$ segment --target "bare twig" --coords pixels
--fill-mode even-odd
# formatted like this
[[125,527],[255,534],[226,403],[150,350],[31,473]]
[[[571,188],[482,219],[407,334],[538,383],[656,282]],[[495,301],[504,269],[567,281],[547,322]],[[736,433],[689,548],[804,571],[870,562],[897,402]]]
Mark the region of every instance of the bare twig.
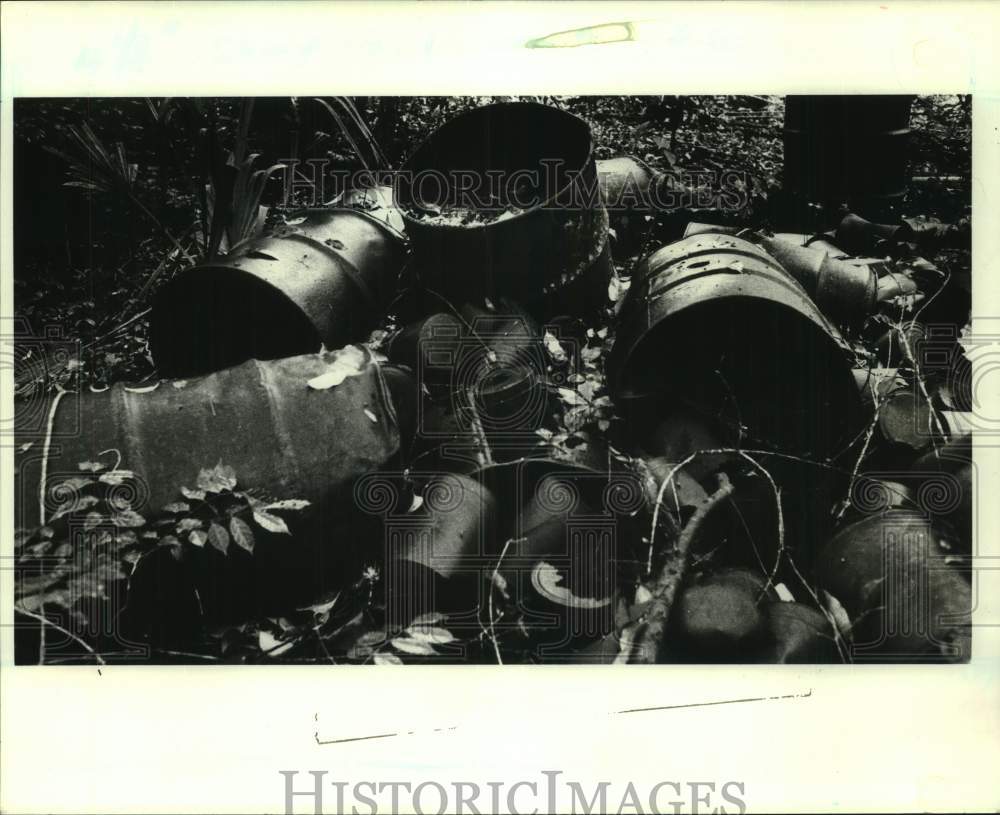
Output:
[[774,493],[778,528],[778,550],[776,554],[775,561],[766,584],[762,589],[761,596],[772,586],[785,551],[785,532],[781,499],[781,491],[767,469],[746,453],[741,451],[740,455],[759,471],[768,481]]
[[642,622],[633,627],[627,627],[622,636],[623,644],[627,642],[636,662],[650,664],[656,661],[665,626],[677,591],[685,575],[693,542],[698,535],[707,516],[733,493],[734,487],[724,472],[717,473],[719,487],[695,511],[681,533],[674,551],[662,569],[651,589],[652,596]]
[[43,447],[39,488],[39,526],[44,526],[46,522],[45,498],[47,486],[48,464],[52,436],[57,409],[60,401],[67,392],[57,384],[56,391],[47,421],[46,434]]
[[14,606],[18,612],[36,620],[64,634],[79,644],[94,657],[98,664],[102,665],[106,665],[104,659],[88,644],[78,636],[44,616],[30,611],[20,605]]
[[495,632],[495,626],[496,618],[494,612],[494,608],[493,597],[496,584],[498,579],[500,567],[509,547],[516,540],[512,538],[506,541],[498,559],[492,574],[488,601],[489,627],[488,635],[492,643],[498,664],[502,665],[503,662]]

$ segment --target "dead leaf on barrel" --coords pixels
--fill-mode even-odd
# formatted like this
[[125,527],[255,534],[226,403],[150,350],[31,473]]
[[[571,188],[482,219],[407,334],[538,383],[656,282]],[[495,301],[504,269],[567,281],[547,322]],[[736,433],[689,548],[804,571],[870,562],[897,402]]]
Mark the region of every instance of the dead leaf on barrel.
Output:
[[348,346],[334,353],[334,359],[325,373],[311,379],[306,383],[310,389],[323,390],[337,386],[349,377],[359,375],[364,368],[366,357],[364,351],[356,346]]
[[300,499],[286,499],[267,504],[264,507],[265,510],[273,510],[271,509],[296,511],[304,509],[311,505],[308,500]]

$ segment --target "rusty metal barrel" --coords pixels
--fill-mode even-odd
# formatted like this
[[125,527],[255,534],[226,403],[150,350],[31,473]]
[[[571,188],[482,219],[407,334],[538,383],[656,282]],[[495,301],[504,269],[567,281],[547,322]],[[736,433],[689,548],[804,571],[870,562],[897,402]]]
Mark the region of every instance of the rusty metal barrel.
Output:
[[774,259],[754,244],[733,235],[696,234],[657,250],[640,263],[619,316],[618,334],[609,361],[609,384],[619,399],[669,395],[720,415],[728,425],[743,427],[742,436],[766,447],[827,456],[840,452],[861,426],[860,404],[848,359],[850,354],[842,338],[801,287]]
[[972,594],[968,578],[949,563],[948,556],[954,549],[954,535],[921,512],[894,508],[863,518],[841,529],[823,548],[815,568],[821,587],[844,607],[852,623],[854,660],[966,662],[970,659]]
[[172,377],[194,376],[219,370],[250,359],[276,359],[363,340],[376,327],[393,295],[407,254],[404,237],[385,220],[360,210],[344,209],[306,211],[224,257],[186,269],[161,289],[153,305],[150,324],[150,348],[161,375]]
[[763,239],[763,244],[767,250],[806,290],[822,310],[834,319],[859,322],[868,317],[875,309],[877,286],[876,275],[869,266],[852,264],[811,246],[799,245],[776,237]]
[[908,184],[907,156],[910,133],[909,123],[912,95],[791,95],[786,97],[784,129],[784,184],[787,189],[817,201],[838,201],[862,198],[894,199],[904,195]]
[[[398,371],[388,377],[361,347],[349,346],[339,351],[264,362],[255,360],[199,379],[167,381],[134,389],[120,383],[101,393],[67,393],[51,408],[52,432],[43,427],[19,438],[19,443],[34,443],[17,461],[15,522],[28,529],[40,524],[43,501],[47,519],[74,499],[72,480],[80,475],[80,462],[98,462],[134,473],[135,493],[128,502],[137,512],[153,514],[179,498],[179,487],[194,487],[200,470],[221,463],[233,468],[241,488],[262,497],[305,499],[318,507],[352,495],[348,487],[358,476],[392,462],[403,446],[395,402],[412,397],[413,380]],[[309,381],[337,371],[348,374],[336,387],[310,387]]]
[[611,268],[607,213],[601,200],[589,126],[581,119],[551,106],[521,102],[490,105],[460,115],[439,129],[405,162],[396,185],[397,202],[402,211],[420,280],[455,302],[481,302],[483,298],[511,297],[541,316],[564,312],[567,299],[584,309],[603,304]]

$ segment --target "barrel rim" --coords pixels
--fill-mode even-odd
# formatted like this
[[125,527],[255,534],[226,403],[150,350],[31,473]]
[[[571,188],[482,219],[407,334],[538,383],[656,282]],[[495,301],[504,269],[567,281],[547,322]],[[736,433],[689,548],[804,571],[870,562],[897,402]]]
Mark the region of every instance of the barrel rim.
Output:
[[[300,207],[289,211],[284,214],[285,218],[304,217],[311,215],[349,215],[360,216],[382,230],[388,233],[389,237],[396,239],[405,246],[409,241],[405,232],[397,230],[387,223],[375,217],[368,212],[359,208],[340,206],[327,207],[327,206],[319,207]],[[290,229],[294,229],[294,225],[286,225]],[[266,237],[267,233],[261,236]],[[274,237],[281,237],[279,234]]]
[[[587,140],[586,154],[576,171],[581,171],[594,162],[594,143],[590,125],[581,117],[556,107],[536,102],[498,102],[473,108],[460,114],[442,125],[430,134],[407,158],[400,168],[404,172],[410,169],[414,160],[445,132],[470,117],[487,115],[494,111],[516,107],[526,110],[533,109],[546,111],[546,115],[554,115],[579,128]],[[543,201],[517,214],[498,222],[480,222],[466,225],[435,222],[413,217],[408,208],[409,202],[401,195],[398,183],[393,186],[394,195],[404,222],[408,228],[414,226],[418,229],[439,230],[443,233],[461,234],[480,229],[505,227],[548,207],[565,190],[577,183],[578,179],[574,178]],[[597,203],[603,204],[599,197]]]

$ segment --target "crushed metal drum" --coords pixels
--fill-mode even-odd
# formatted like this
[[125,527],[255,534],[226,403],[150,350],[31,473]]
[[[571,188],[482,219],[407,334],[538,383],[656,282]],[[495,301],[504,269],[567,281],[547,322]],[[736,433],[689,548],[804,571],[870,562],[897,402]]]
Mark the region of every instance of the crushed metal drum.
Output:
[[150,321],[150,349],[161,375],[170,377],[194,376],[220,370],[250,359],[276,359],[362,341],[376,327],[393,295],[408,251],[401,233],[361,209],[344,209],[310,210],[288,218],[285,224],[220,258],[188,268],[160,289],[154,301]]
[[488,105],[460,115],[434,132],[404,163],[396,189],[419,278],[430,288],[457,302],[481,302],[483,298],[512,297],[541,317],[563,312],[570,301],[580,313],[603,306],[612,269],[606,211],[601,200],[589,125],[571,114],[541,104],[517,102]]
[[868,317],[875,309],[877,286],[876,277],[870,267],[850,264],[812,246],[799,246],[794,243],[776,238],[762,239],[763,246],[802,286],[824,312],[835,320],[859,322]]

